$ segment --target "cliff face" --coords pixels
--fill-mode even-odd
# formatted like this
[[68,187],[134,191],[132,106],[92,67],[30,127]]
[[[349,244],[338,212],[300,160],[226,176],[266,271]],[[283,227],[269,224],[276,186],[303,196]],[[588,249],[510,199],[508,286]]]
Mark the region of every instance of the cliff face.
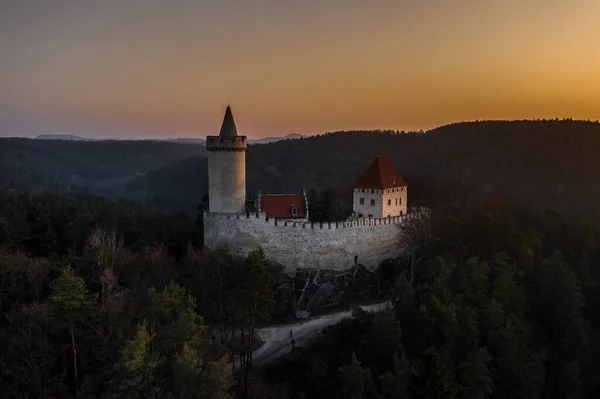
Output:
[[275,316],[289,315],[301,310],[312,312],[350,303],[370,300],[385,296],[394,288],[396,271],[400,266],[396,259],[390,259],[381,263],[371,271],[359,264],[346,270],[324,269],[311,268],[299,269],[290,274],[286,273],[284,267],[278,264],[271,264],[271,273],[276,280],[277,290],[274,311]]

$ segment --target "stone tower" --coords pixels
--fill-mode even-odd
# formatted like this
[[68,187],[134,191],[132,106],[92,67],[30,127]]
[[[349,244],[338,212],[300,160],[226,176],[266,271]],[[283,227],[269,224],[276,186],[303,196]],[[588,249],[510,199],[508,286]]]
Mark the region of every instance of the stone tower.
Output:
[[246,182],[245,175],[246,171],[245,154],[247,147],[247,137],[238,135],[230,105],[226,110],[219,136],[208,136],[206,143],[208,155],[208,179],[209,201],[209,213],[223,213],[236,214],[245,212],[246,188]]

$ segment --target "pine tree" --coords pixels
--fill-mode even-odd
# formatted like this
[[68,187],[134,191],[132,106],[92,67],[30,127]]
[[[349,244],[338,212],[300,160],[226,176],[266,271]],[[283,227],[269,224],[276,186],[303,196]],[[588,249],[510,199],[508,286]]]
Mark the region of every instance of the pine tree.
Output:
[[460,386],[460,397],[464,399],[484,399],[490,397],[493,389],[493,380],[489,370],[488,365],[491,359],[485,348],[480,348],[479,350],[468,353],[465,360],[458,365],[458,370],[457,375]]
[[145,321],[138,326],[135,337],[127,342],[121,354],[121,358],[115,368],[115,376],[109,385],[109,391],[108,398],[122,398],[120,397],[150,399],[163,397],[164,390],[162,381],[158,376],[158,370],[161,365],[162,361],[157,353],[151,353],[151,342],[153,338],[150,335]]
[[355,354],[353,352],[351,361],[348,365],[341,367],[338,379],[339,389],[336,396],[341,399],[362,399],[366,389],[365,372],[361,366],[360,362],[357,359]]
[[60,276],[52,283],[50,301],[54,304],[57,314],[57,320],[65,323],[68,327],[70,333],[73,364],[73,372],[75,383],[75,388],[77,396],[79,396],[79,385],[77,359],[77,349],[75,333],[75,324],[80,316],[80,313],[86,304],[87,300],[87,289],[84,280],[77,276],[71,267],[67,266],[62,270]]

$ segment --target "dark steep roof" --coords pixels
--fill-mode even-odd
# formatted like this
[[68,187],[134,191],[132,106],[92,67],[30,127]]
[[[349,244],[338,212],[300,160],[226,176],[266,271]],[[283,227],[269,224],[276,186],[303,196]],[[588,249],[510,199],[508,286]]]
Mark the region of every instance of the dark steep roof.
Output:
[[[305,218],[304,200],[302,194],[263,194],[260,198],[260,207],[261,211],[265,212],[269,218],[291,218],[296,217],[301,218]],[[292,205],[295,205],[297,210],[297,216],[292,216]]]
[[237,130],[230,106],[227,107],[219,135],[222,137],[231,137],[238,136]]
[[403,178],[394,168],[386,157],[382,156],[378,156],[371,164],[356,183],[355,182],[354,188],[360,188],[379,189],[381,190],[396,187],[403,187],[407,185]]

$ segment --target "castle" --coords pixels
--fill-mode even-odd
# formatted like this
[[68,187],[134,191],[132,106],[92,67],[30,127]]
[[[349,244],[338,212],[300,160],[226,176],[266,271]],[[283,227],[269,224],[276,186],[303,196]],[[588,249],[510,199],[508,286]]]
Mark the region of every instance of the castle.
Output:
[[209,204],[208,210],[204,212],[204,245],[212,250],[227,244],[236,255],[244,256],[252,250],[261,247],[270,261],[284,266],[286,273],[305,268],[343,270],[359,264],[373,270],[381,261],[398,256],[401,251],[398,244],[399,230],[398,225],[413,217],[412,213],[407,213],[407,184],[385,157],[377,157],[355,184],[353,191],[353,215],[345,222],[315,223],[309,221],[308,202],[304,190],[299,194],[265,194],[258,192],[255,209],[251,212],[246,208],[245,155],[247,147],[247,137],[238,135],[231,108],[227,106],[219,136],[207,136]]

